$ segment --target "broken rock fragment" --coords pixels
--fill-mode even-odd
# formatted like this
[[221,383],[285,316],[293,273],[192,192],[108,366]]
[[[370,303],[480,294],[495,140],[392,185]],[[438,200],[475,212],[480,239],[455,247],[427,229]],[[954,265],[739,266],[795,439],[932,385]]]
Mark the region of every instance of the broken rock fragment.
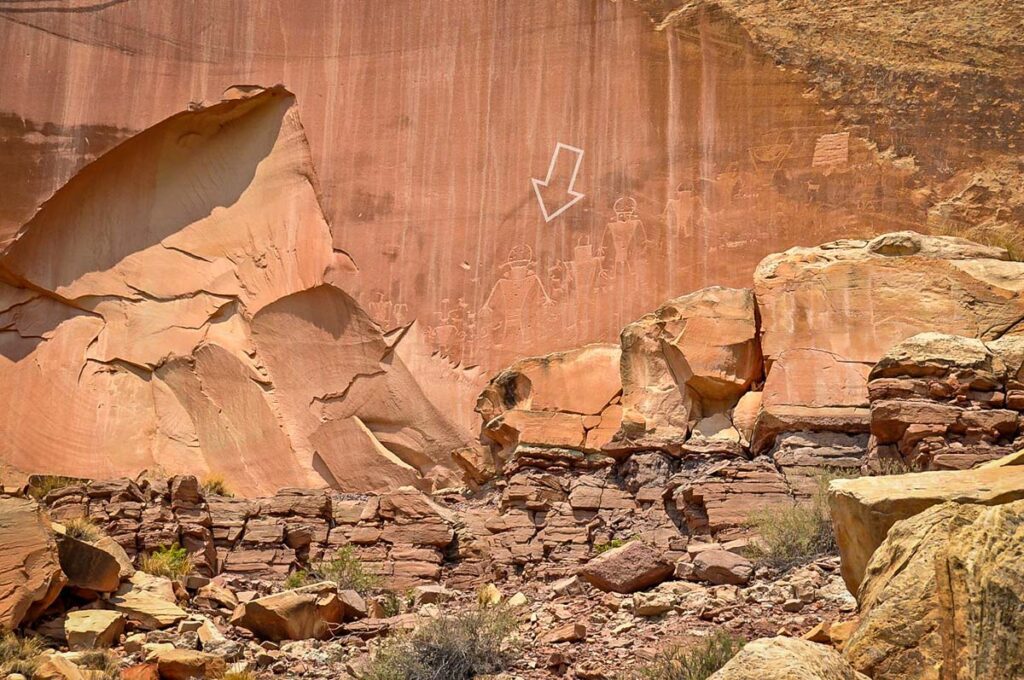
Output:
[[639,540],[633,540],[620,547],[608,551],[590,560],[580,571],[580,575],[590,583],[601,590],[627,594],[653,586],[669,578],[674,573],[674,566],[655,548]]
[[354,611],[355,607],[350,606],[338,596],[337,585],[331,582],[322,582],[274,594],[240,604],[232,614],[231,623],[250,630],[262,639],[278,642],[284,640],[323,639],[345,620],[347,612],[351,619],[358,618]]

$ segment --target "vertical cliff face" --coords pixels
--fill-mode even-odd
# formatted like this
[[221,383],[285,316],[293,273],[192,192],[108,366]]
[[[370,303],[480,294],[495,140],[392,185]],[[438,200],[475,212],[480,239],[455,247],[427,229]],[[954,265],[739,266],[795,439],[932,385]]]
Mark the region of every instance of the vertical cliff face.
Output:
[[176,115],[133,137],[87,166],[42,206],[0,257],[0,382],[14,398],[0,418],[0,458],[16,470],[106,478],[144,469],[222,475],[242,493],[327,484],[350,490],[367,490],[405,484],[425,486],[454,479],[450,451],[472,445],[473,437],[430,405],[395,351],[401,340],[389,340],[356,301],[329,281],[353,267],[348,255],[332,248],[332,234],[322,212],[310,154],[293,95],[279,86]]
[[[335,246],[353,255],[359,271],[338,279],[385,329],[415,320],[437,355],[493,372],[516,358],[613,338],[621,327],[667,299],[708,284],[743,285],[761,257],[789,246],[925,223],[926,209],[913,201],[915,169],[879,156],[866,128],[842,124],[808,93],[810,82],[801,71],[779,68],[733,15],[710,6],[660,26],[641,5],[595,0],[568,3],[422,0],[273,3],[199,0],[189,4],[76,2],[72,11],[56,11],[46,2],[0,3],[3,63],[19,64],[0,73],[0,117],[6,151],[3,172],[20,182],[0,216],[0,230],[11,234],[43,199],[88,160],[130,131],[146,128],[190,102],[216,98],[234,83],[287,83],[301,105]],[[574,189],[585,196],[548,222],[538,199],[550,215],[569,199],[574,156],[563,148],[546,189],[536,193],[530,179],[545,180],[558,142],[583,151]]]

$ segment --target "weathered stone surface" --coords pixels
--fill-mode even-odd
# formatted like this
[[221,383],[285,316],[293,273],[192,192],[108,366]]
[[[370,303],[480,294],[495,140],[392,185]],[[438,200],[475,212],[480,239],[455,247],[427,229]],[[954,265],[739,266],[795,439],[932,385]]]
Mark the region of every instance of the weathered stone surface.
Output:
[[754,299],[749,289],[706,288],[666,303],[656,311],[629,325],[622,332],[623,425],[607,449],[624,449],[650,447],[674,447],[685,442],[691,419],[730,408],[761,374],[761,359]]
[[962,471],[941,471],[902,475],[831,481],[829,492],[829,502],[842,560],[843,577],[851,593],[857,593],[869,560],[895,522],[912,516],[934,505],[949,501],[982,505],[997,505],[1024,498],[1024,468],[1018,466]]
[[64,623],[64,630],[68,645],[71,650],[85,650],[111,646],[115,644],[125,627],[125,617],[121,612],[97,609],[72,611],[67,614]]
[[692,532],[717,534],[742,527],[753,513],[774,507],[792,505],[794,501],[785,478],[770,462],[762,458],[754,461],[740,460],[726,461],[712,465],[697,475],[683,479],[673,495],[676,506],[682,514]]
[[91,543],[62,534],[58,541],[58,549],[61,567],[68,580],[68,585],[106,593],[115,592],[120,585],[126,562],[130,563],[123,549],[113,541],[105,542],[102,546],[98,543]]
[[66,579],[60,567],[57,545],[52,534],[50,524],[40,511],[39,506],[31,499],[0,497],[0,569],[0,630],[11,630],[41,613],[58,595]]
[[946,552],[937,556],[938,596],[942,619],[940,631],[943,639],[942,677],[957,680],[984,678],[995,680],[1010,680],[1024,676],[1024,651],[1019,641],[1024,626],[1024,500],[968,513],[977,516],[972,523],[955,523],[948,540]]
[[[1024,299],[1020,295],[1024,264],[1006,262],[1006,253],[998,248],[981,246],[959,239],[902,232],[880,236],[873,241],[842,241],[809,248],[797,248],[765,258],[755,271],[754,288],[762,318],[762,346],[767,361],[774,362],[785,350],[808,349],[827,351],[848,361],[873,365],[895,344],[918,333],[932,331],[988,340],[1015,328],[1024,312]],[[899,240],[907,247],[894,250],[884,245]],[[1017,271],[1016,278],[996,275],[1002,271]],[[907,304],[908,291],[912,291],[914,304]]]
[[336,583],[323,582],[291,590],[281,592],[240,604],[232,614],[231,623],[249,630],[261,638],[275,642],[285,640],[321,639],[329,635],[334,627],[344,622],[347,607],[338,596]]
[[943,654],[940,628],[942,619],[937,597],[936,562],[945,555],[950,535],[956,527],[970,524],[983,509],[979,506],[965,506],[954,503],[943,503],[894,524],[885,540],[870,559],[858,595],[861,622],[844,647],[843,654],[853,667],[877,680],[918,680],[937,677]]
[[590,583],[601,590],[622,593],[629,593],[644,589],[661,582],[670,577],[675,567],[656,549],[639,540],[633,540],[620,547],[608,551],[590,560],[580,571],[580,575]]
[[784,637],[758,639],[749,643],[722,668],[710,676],[709,680],[867,680],[868,678],[852,669],[836,651],[827,646],[803,640]]

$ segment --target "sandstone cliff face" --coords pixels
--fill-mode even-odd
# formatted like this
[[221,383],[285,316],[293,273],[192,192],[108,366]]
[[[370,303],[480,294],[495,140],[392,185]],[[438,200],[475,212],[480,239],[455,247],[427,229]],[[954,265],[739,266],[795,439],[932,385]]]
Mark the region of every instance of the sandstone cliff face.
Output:
[[402,339],[389,339],[349,295],[331,284],[353,267],[348,255],[332,247],[332,233],[320,209],[319,191],[293,94],[276,87],[175,116],[129,140],[82,170],[47,202],[0,257],[3,332],[0,382],[21,398],[0,416],[0,456],[15,470],[108,478],[147,469],[223,475],[239,492],[272,491],[285,486],[331,485],[351,491],[454,480],[450,451],[472,445],[471,434],[446,418],[426,397],[396,351]]
[[[215,101],[235,83],[286,84],[298,98],[336,247],[351,253],[359,268],[342,287],[389,331],[417,319],[433,351],[492,374],[518,359],[614,338],[621,328],[664,301],[708,285],[749,286],[749,274],[764,255],[791,247],[898,228],[922,228],[928,219],[914,165],[857,121],[842,121],[809,90],[814,83],[798,68],[780,68],[750,21],[707,5],[660,28],[633,2],[395,0],[387,3],[295,1],[285,11],[240,0],[199,0],[186,8],[174,3],[78,3],[77,12],[55,11],[50,2],[0,2],[0,63],[18,65],[0,71],[0,177],[12,189],[0,206],[0,241],[13,234],[49,194],[117,142],[160,121],[190,102]],[[585,151],[576,184],[584,199],[551,222],[545,222],[530,180],[543,179],[558,141]],[[560,165],[546,199],[553,207],[566,190],[568,170]]]

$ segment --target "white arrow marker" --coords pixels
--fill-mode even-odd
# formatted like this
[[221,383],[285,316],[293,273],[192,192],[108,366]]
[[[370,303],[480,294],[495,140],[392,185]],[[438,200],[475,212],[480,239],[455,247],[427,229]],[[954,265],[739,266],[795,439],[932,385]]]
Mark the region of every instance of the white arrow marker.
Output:
[[[550,222],[584,197],[583,193],[574,191],[574,185],[581,165],[584,152],[582,149],[558,142],[553,153],[546,178],[542,181],[535,178],[531,179],[545,222]],[[568,184],[567,193],[571,198],[554,212],[549,213],[541,192],[541,187],[547,188],[552,180],[556,167],[559,152],[563,149],[576,155],[574,167]]]

